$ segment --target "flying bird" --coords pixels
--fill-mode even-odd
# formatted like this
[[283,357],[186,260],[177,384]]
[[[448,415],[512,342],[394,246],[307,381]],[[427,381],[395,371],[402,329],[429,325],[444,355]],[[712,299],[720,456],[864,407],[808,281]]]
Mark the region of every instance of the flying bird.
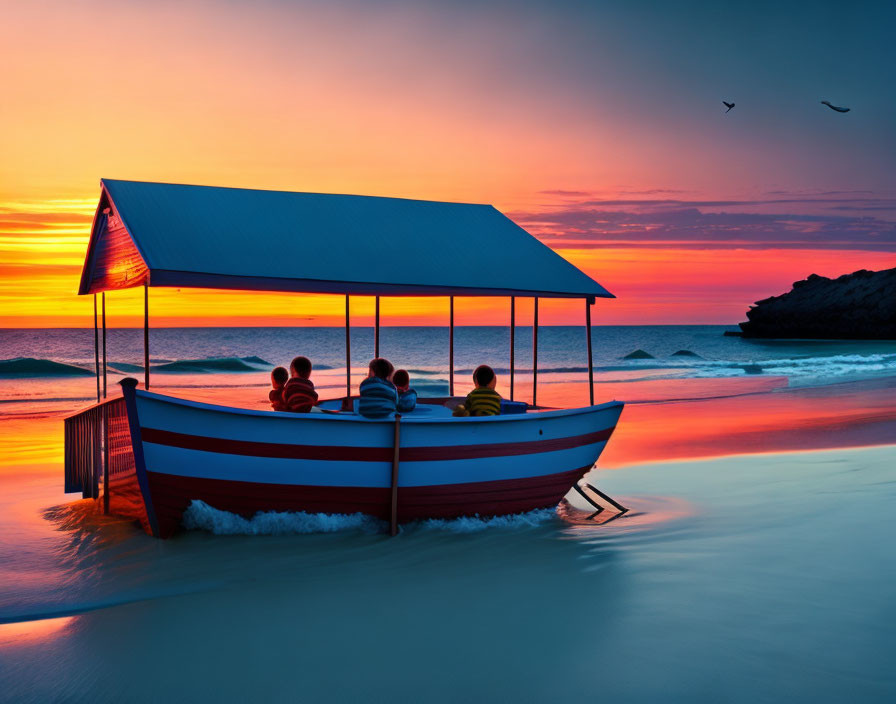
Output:
[[730,110],[734,107],[735,107],[735,103],[729,103],[725,101],[722,101],[725,106],[727,107],[726,113],[731,111]]
[[824,100],[820,103],[826,105],[831,109],[841,113],[845,113],[850,111],[850,108],[846,107],[839,107],[831,104],[829,101]]

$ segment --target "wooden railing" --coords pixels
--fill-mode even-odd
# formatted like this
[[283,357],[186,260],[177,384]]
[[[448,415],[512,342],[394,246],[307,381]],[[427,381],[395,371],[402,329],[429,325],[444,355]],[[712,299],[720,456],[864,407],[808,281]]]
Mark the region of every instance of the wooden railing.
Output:
[[107,400],[89,407],[69,417],[64,420],[65,444],[65,493],[81,491],[84,498],[99,498],[101,483],[105,506],[108,511],[109,480],[117,475],[133,472],[135,467],[130,432],[124,399],[120,397]]

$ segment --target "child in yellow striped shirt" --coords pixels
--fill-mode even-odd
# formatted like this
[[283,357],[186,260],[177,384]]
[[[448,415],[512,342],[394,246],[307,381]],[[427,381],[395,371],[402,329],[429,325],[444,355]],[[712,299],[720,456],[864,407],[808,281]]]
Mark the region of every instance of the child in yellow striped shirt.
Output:
[[494,390],[496,385],[496,376],[494,370],[489,365],[481,365],[473,372],[473,379],[476,387],[468,394],[464,403],[455,409],[454,416],[486,416],[499,415],[501,407],[501,396]]

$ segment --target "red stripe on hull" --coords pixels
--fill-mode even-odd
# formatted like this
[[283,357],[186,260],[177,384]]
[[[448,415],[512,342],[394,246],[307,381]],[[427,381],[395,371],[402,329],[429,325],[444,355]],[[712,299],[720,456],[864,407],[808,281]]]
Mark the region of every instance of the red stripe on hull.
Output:
[[[260,511],[299,511],[349,514],[359,512],[388,520],[390,507],[390,490],[386,488],[308,486],[269,484],[179,476],[154,472],[148,472],[149,487],[159,527],[160,537],[165,538],[177,531],[184,512],[192,500],[201,500],[211,506],[249,518]],[[451,518],[474,515],[487,516],[514,514],[541,508],[555,507],[568,490],[592,467],[588,466],[550,475],[519,479],[419,487],[403,487],[399,489],[399,521],[404,522],[427,518]]]
[[[391,447],[363,447],[283,444],[207,437],[150,428],[141,428],[141,437],[144,442],[201,451],[242,456],[310,460],[392,462],[393,451]],[[571,437],[520,442],[451,446],[406,447],[400,449],[400,458],[402,462],[422,461],[461,460],[491,457],[515,456],[564,450],[602,442],[609,439],[615,427]]]

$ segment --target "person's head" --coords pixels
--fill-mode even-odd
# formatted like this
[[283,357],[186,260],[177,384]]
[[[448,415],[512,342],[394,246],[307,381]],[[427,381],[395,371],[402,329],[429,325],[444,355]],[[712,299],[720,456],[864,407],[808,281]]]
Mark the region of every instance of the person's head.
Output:
[[494,389],[496,384],[496,376],[494,371],[489,365],[481,365],[476,368],[473,374],[473,380],[477,388],[487,388]]
[[378,357],[372,360],[369,365],[369,376],[388,380],[394,369],[393,365],[385,358]]
[[392,377],[393,384],[401,391],[406,391],[409,386],[409,375],[407,371],[403,369],[400,369],[395,371]]
[[282,388],[287,381],[289,376],[288,370],[280,365],[272,370],[271,375],[271,384],[274,389]]
[[312,371],[312,363],[307,357],[299,356],[292,360],[290,367],[290,372],[291,376],[305,379],[309,378]]

